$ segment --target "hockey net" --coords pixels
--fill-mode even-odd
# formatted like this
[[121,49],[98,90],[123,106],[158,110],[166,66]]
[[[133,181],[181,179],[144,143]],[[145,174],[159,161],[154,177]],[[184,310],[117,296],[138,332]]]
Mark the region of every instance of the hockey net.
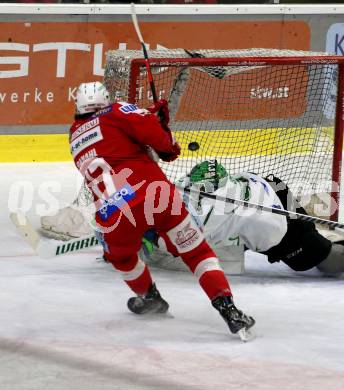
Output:
[[[148,53],[158,96],[168,100],[171,113],[170,127],[182,148],[181,158],[172,163],[160,163],[170,181],[176,182],[191,170],[194,165],[208,158],[215,158],[232,174],[244,171],[254,172],[263,176],[274,174],[284,181],[298,198],[305,199],[304,204],[318,194],[330,194],[337,201],[339,181],[342,148],[343,110],[343,57],[327,56],[323,53],[269,49],[227,50],[197,50],[190,52],[181,49],[169,50],[153,50]],[[153,103],[144,62],[141,51],[115,51],[108,51],[104,79],[113,101],[127,101],[145,107]],[[313,215],[318,213],[312,204],[309,209]],[[332,212],[332,219],[338,215]]]

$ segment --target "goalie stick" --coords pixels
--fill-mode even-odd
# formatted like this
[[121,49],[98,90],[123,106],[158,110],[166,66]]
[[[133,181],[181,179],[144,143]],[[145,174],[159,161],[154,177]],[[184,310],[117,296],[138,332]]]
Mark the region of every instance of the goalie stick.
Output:
[[43,258],[50,258],[68,254],[95,246],[99,244],[97,237],[93,234],[65,241],[58,241],[44,238],[34,227],[25,214],[19,211],[10,214],[10,219],[22,237],[39,256]]
[[261,205],[242,200],[235,199],[212,194],[197,190],[176,185],[180,190],[186,192],[190,194],[195,194],[202,197],[222,202],[236,204],[248,208],[254,208],[258,210],[270,212],[276,214],[282,215],[287,217],[299,219],[305,221],[310,221],[322,225],[326,225],[331,228],[338,229],[344,229],[344,224],[337,222],[324,219],[291,211]]

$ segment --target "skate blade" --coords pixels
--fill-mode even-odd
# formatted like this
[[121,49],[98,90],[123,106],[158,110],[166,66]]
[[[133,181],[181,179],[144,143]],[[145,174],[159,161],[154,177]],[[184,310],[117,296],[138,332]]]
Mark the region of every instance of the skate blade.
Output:
[[246,342],[253,340],[256,337],[254,333],[251,329],[250,329],[241,328],[237,333],[239,336],[241,340],[241,341]]

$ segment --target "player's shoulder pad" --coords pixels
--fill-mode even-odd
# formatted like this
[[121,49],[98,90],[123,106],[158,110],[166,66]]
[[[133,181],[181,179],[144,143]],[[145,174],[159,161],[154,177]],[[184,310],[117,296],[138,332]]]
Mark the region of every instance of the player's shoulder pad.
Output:
[[117,105],[118,110],[122,113],[125,114],[137,114],[143,116],[152,114],[148,111],[148,110],[140,108],[135,104],[124,102],[118,102]]

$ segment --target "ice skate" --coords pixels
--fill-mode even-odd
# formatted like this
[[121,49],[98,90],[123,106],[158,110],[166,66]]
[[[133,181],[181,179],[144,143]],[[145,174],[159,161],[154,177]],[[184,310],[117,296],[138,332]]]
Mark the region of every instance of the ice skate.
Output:
[[161,296],[154,283],[147,294],[144,296],[131,297],[128,301],[127,305],[130,311],[136,314],[161,313],[165,313],[168,311],[169,305]]
[[217,309],[222,317],[228,325],[230,331],[234,334],[238,334],[242,341],[249,341],[254,337],[253,333],[249,329],[255,324],[255,320],[252,317],[248,316],[235,307],[232,297],[227,296],[225,297],[222,296],[217,298],[212,301],[212,305]]

